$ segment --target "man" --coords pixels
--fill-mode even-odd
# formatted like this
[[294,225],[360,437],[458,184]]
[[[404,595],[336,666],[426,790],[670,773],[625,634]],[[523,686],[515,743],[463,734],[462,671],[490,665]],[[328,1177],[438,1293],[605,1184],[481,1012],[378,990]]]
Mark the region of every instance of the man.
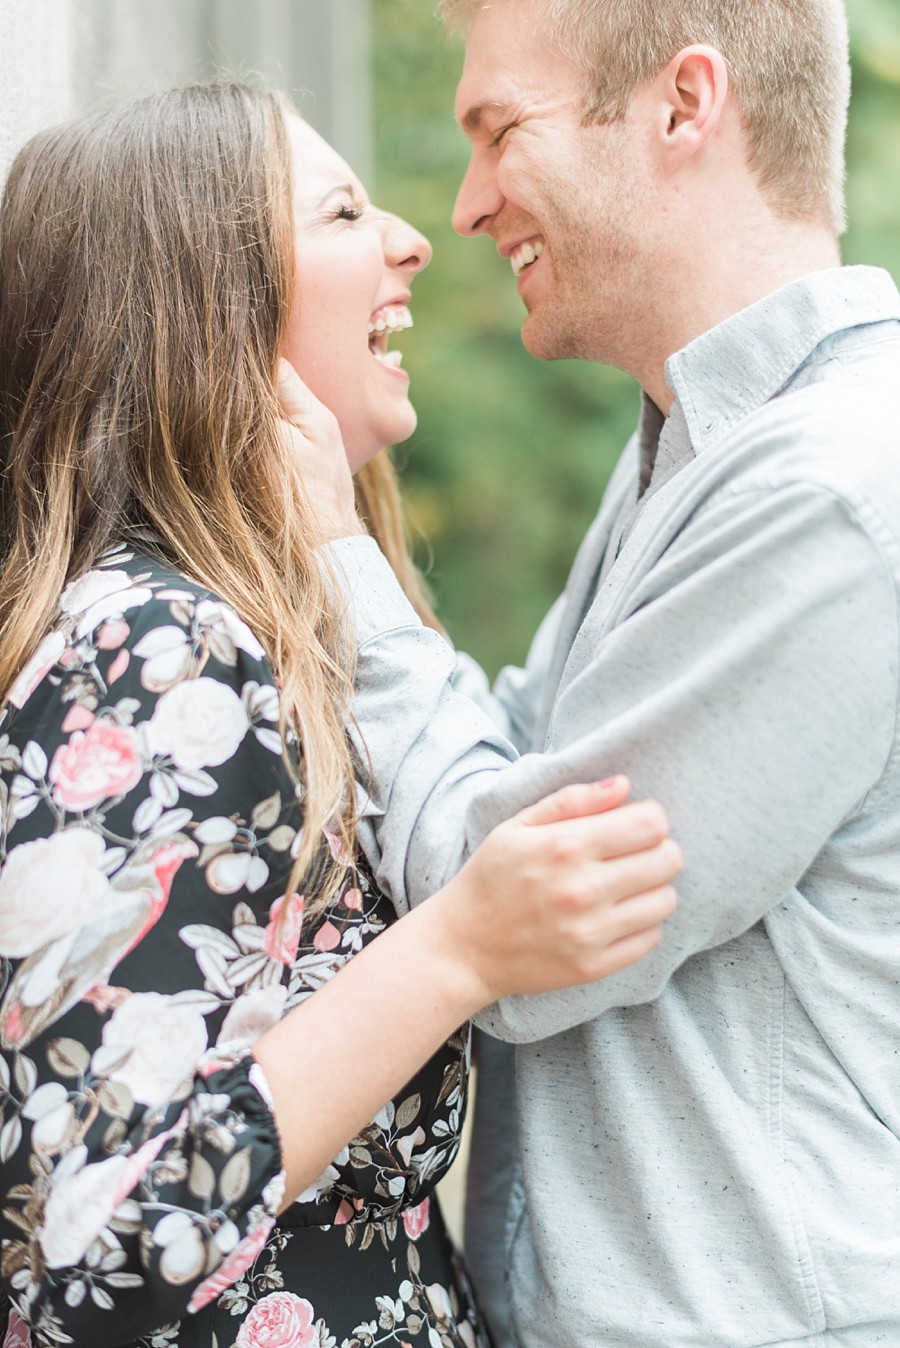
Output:
[[787,1348],[859,1348],[900,1342],[900,741],[897,736],[900,567],[900,296],[884,272],[838,266],[848,57],[841,0],[446,0],[445,16],[468,33],[456,113],[473,146],[454,221],[465,235],[489,234],[511,263],[527,313],[522,335],[533,355],[606,361],[632,373],[645,391],[642,418],[576,561],[566,593],[538,634],[526,670],[502,675],[493,708],[522,757],[517,760],[452,685],[453,657],[407,608],[376,549],[339,510],[333,547],[356,617],[360,643],[357,718],[377,775],[363,828],[366,849],[399,904],[419,902],[448,876],[491,824],[560,782],[621,770],[666,805],[685,858],[680,907],[660,947],[639,965],[586,988],[501,1003],[480,1018],[495,1037],[516,1042],[517,1162],[503,1238],[512,1341],[526,1348]]

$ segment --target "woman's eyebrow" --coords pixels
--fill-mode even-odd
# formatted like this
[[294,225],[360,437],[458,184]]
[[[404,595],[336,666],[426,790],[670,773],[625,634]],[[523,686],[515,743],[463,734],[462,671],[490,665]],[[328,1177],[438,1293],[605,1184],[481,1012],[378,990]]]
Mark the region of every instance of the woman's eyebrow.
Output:
[[337,195],[349,195],[354,198],[357,194],[356,190],[353,184],[349,183],[344,183],[329,189],[320,200],[318,204],[319,207],[323,206],[333,197]]

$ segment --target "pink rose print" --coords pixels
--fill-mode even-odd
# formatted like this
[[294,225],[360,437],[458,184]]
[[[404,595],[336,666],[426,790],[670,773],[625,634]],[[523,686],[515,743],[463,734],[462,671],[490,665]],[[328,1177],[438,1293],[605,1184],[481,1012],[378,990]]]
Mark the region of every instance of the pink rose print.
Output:
[[261,1252],[275,1224],[275,1217],[267,1217],[250,1233],[244,1237],[214,1273],[197,1287],[188,1306],[188,1313],[196,1313],[214,1301],[237,1280],[244,1271],[252,1265]]
[[97,718],[85,732],[75,732],[67,744],[59,745],[51,761],[48,776],[54,787],[54,801],[66,810],[83,811],[90,809],[108,797],[125,794],[140,782],[142,771],[137,734],[131,727],[120,726]]
[[32,1348],[32,1342],[29,1328],[21,1319],[15,1309],[11,1309],[6,1334],[3,1343],[3,1348]]
[[289,966],[296,958],[301,932],[304,910],[304,898],[296,893],[278,898],[271,906],[269,912],[270,920],[265,930],[264,941],[264,949],[271,959]]
[[252,1309],[242,1325],[235,1344],[235,1348],[313,1348],[316,1337],[313,1306],[306,1300],[288,1292],[275,1292],[261,1299]]
[[427,1196],[418,1206],[405,1210],[402,1214],[403,1222],[407,1237],[414,1242],[428,1229],[430,1220],[429,1212],[430,1206],[430,1201]]

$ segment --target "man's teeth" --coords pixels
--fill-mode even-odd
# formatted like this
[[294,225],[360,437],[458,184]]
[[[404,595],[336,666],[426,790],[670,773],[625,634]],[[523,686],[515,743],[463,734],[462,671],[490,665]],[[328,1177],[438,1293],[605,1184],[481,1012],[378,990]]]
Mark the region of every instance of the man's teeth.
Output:
[[510,255],[511,266],[515,276],[519,277],[526,268],[537,260],[542,254],[544,250],[544,243],[540,239],[526,242],[518,246]]
[[376,312],[370,320],[368,328],[369,336],[406,330],[413,327],[413,319],[408,307],[400,307],[396,308],[385,308]]

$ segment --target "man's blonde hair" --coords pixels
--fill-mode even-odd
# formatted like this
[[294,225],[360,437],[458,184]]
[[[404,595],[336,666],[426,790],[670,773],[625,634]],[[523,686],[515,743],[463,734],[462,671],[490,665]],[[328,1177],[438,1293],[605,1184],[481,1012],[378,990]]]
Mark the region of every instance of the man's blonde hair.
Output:
[[[846,228],[844,192],[844,145],[850,88],[847,25],[843,0],[538,0],[547,17],[548,37],[587,73],[586,118],[593,121],[617,121],[624,116],[634,90],[651,79],[682,49],[698,42],[715,47],[725,59],[747,136],[748,160],[770,205],[789,219],[828,219],[838,235]],[[487,7],[489,0],[439,0],[438,12],[450,31],[466,31],[478,9]]]

